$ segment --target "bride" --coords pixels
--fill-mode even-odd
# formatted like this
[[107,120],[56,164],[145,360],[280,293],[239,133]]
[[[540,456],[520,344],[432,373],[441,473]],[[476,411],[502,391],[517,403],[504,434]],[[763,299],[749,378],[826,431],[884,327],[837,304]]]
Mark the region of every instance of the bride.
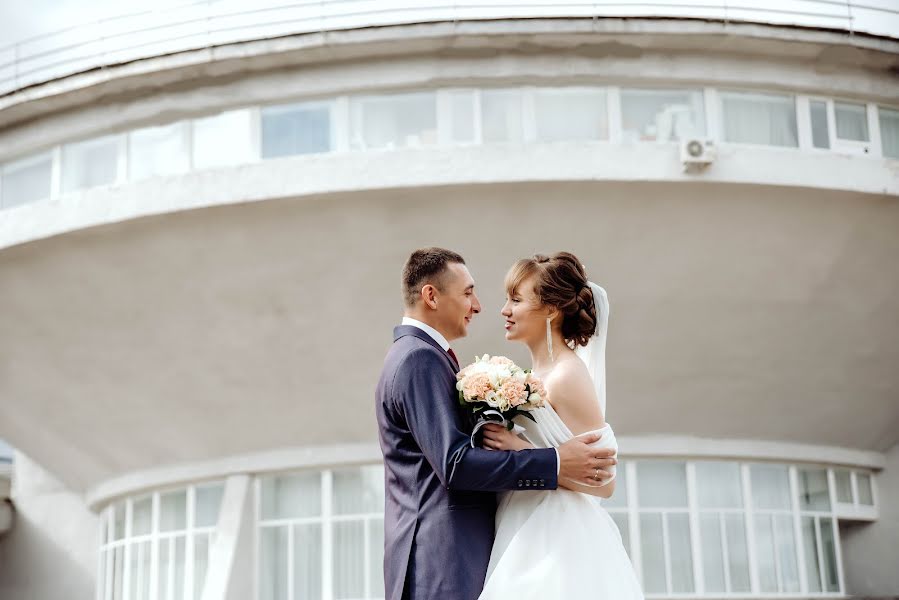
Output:
[[[534,374],[543,380],[548,402],[531,413],[537,422],[518,416],[514,422],[525,430],[519,437],[500,425],[484,426],[483,446],[490,450],[507,450],[556,447],[578,435],[595,431],[603,435],[596,446],[618,448],[613,431],[605,421],[605,346],[609,311],[606,293],[601,287],[587,280],[584,268],[573,254],[561,252],[551,257],[540,255],[518,261],[505,277],[507,297],[502,313],[506,320],[506,339],[525,343],[530,350]],[[481,600],[589,598],[616,600],[643,599],[642,592],[614,521],[601,504],[603,498],[610,498],[615,488],[614,467],[611,478],[589,486],[570,481],[560,481],[558,491],[508,491],[501,496],[496,518],[496,534]]]

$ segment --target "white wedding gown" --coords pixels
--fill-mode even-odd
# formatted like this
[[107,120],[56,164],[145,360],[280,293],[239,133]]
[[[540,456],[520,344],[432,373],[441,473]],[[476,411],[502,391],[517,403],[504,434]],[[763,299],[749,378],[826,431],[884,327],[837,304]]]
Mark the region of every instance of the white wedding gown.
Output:
[[[624,548],[619,530],[599,497],[560,488],[556,490],[502,492],[496,518],[496,536],[490,560],[484,589],[478,600],[561,600],[565,599],[602,600],[620,600],[643,599],[643,595],[631,563]],[[516,417],[515,423],[525,428],[524,436],[537,448],[555,447],[575,437],[549,404],[530,413],[536,418],[536,423],[524,417]],[[611,426],[607,425],[600,430],[603,438],[593,446],[618,448]]]

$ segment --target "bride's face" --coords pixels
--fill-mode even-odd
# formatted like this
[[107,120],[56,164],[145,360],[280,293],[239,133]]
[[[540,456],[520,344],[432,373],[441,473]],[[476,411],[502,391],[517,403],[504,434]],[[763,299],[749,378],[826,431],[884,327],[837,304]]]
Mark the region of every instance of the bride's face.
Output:
[[523,342],[527,344],[537,341],[546,336],[546,318],[550,316],[551,310],[540,302],[534,290],[534,279],[530,277],[521,282],[518,287],[507,294],[501,313],[505,318],[505,336],[507,340]]

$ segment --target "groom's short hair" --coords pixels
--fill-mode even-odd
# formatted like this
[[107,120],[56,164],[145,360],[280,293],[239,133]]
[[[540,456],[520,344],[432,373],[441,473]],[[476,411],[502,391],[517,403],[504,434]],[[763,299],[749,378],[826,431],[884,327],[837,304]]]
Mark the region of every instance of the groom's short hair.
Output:
[[429,283],[439,290],[444,292],[445,277],[448,265],[454,263],[465,264],[463,257],[459,254],[450,250],[436,247],[416,249],[405,263],[402,274],[404,303],[408,307],[413,307],[419,298],[421,288]]

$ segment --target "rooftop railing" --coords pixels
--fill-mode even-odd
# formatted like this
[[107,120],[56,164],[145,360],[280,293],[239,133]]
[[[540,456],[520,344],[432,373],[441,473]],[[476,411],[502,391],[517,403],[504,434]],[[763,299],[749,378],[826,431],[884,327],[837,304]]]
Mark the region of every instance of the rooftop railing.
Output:
[[156,56],[238,42],[316,32],[413,23],[521,18],[608,17],[692,18],[727,22],[747,22],[838,30],[850,35],[865,34],[899,39],[899,0],[778,0],[766,8],[749,0],[621,0],[613,2],[510,0],[474,1],[420,0],[258,0],[251,5],[241,0],[203,0],[107,17],[0,46],[0,95],[74,74]]

